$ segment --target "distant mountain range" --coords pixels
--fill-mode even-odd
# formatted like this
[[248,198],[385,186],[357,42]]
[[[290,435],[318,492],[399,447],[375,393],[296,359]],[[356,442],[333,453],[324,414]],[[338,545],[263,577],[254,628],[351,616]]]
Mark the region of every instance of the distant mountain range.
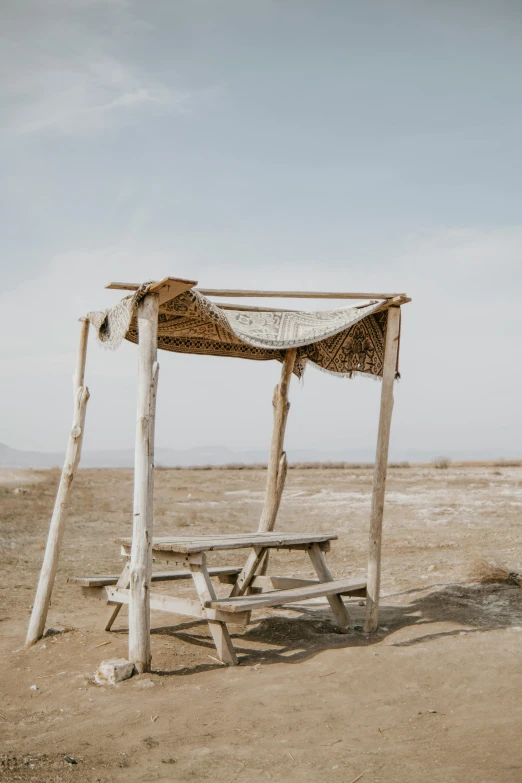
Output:
[[[268,450],[235,451],[223,446],[209,446],[186,449],[157,448],[155,461],[157,466],[172,467],[237,464],[267,464]],[[40,469],[62,466],[64,456],[63,452],[43,452],[18,450],[0,443],[0,467],[11,468],[33,468]],[[291,463],[304,462],[354,462],[367,463],[374,461],[374,449],[355,450],[288,449],[288,458]],[[134,451],[130,449],[111,450],[85,451],[82,456],[81,466],[90,468],[119,467],[123,468],[134,467]],[[446,450],[443,455],[456,460],[521,459],[522,453],[508,450],[501,454],[495,453],[491,448],[478,451],[454,450]],[[430,451],[410,449],[391,451],[391,461],[429,462],[439,454],[436,450]]]

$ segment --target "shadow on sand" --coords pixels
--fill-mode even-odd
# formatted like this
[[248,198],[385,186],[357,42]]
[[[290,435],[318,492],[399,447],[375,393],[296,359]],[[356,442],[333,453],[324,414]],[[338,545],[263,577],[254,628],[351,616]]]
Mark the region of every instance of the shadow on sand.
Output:
[[[481,633],[522,624],[522,589],[507,585],[464,585],[452,584],[436,590],[433,586],[426,586],[393,596],[394,604],[384,597],[381,606],[379,631],[371,636],[363,632],[364,608],[358,601],[346,601],[353,627],[351,634],[340,634],[333,623],[327,602],[288,607],[271,616],[255,620],[242,632],[234,633],[234,626],[230,628],[233,642],[241,664],[250,666],[278,663],[295,664],[310,659],[323,650],[375,645],[403,629],[410,629],[410,633],[402,634],[395,642],[391,637],[387,644],[402,647],[428,643],[438,638],[467,633]],[[191,621],[174,626],[159,627],[152,630],[153,635],[172,638],[207,649],[212,657],[216,652],[204,621]],[[160,675],[186,675],[222,667],[218,664],[207,663],[170,671],[154,671]],[[416,593],[424,593],[420,597],[414,598]],[[256,648],[261,643],[264,649]],[[406,599],[409,603],[398,603]],[[447,627],[441,629],[441,622]]]

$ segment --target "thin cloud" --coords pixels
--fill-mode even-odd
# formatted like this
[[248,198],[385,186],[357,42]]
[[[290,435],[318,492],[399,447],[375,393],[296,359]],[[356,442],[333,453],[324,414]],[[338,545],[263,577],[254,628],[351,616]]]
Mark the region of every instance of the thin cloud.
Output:
[[[0,62],[4,99],[3,111],[4,127],[9,133],[26,135],[40,133],[88,135],[136,121],[140,117],[147,117],[169,112],[186,113],[192,111],[193,99],[199,93],[177,88],[172,77],[167,81],[142,67],[129,55],[137,28],[124,5],[92,3],[60,3],[51,4],[48,16],[38,19],[39,9],[35,8],[35,19],[26,6],[24,15],[12,8],[4,20]],[[92,7],[97,15],[95,24],[91,17],[84,16],[83,11]],[[116,44],[107,34],[108,29],[118,33]],[[110,9],[112,13],[110,24],[105,17]],[[44,26],[45,36],[41,36],[39,26]]]

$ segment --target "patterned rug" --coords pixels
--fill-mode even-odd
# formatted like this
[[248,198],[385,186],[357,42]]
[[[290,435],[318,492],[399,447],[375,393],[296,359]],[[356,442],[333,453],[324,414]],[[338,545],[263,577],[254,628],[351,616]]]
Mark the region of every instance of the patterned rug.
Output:
[[[161,306],[158,321],[158,348],[174,352],[221,356],[229,356],[257,360],[282,360],[288,348],[298,348],[294,372],[300,378],[307,362],[335,375],[352,377],[355,373],[382,377],[388,311],[383,309],[383,302],[374,302],[358,307],[348,307],[327,311],[305,312],[259,312],[221,309],[197,291],[189,290]],[[91,312],[87,316],[97,331],[98,337],[104,346],[114,349],[125,339],[138,344],[137,307],[147,290],[146,283],[134,295],[126,297],[112,309],[102,312]]]

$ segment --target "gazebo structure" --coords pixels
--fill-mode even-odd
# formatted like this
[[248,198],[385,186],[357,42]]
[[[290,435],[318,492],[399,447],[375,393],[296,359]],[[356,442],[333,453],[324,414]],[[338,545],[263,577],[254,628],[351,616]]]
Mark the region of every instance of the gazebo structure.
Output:
[[[84,381],[89,324],[93,325],[101,342],[115,349],[124,338],[138,345],[138,390],[132,539],[120,541],[127,562],[119,577],[85,577],[74,580],[85,587],[103,591],[109,607],[104,627],[109,630],[122,604],[129,604],[129,658],[140,672],[150,669],[150,607],[208,620],[221,661],[237,663],[226,622],[248,623],[252,609],[326,596],[341,632],[349,631],[349,619],[341,595],[366,595],[365,631],[372,634],[378,627],[382,526],[394,381],[398,376],[401,306],[411,300],[404,294],[200,289],[195,281],[169,277],[157,282],[138,284],[112,283],[107,288],[133,292],[108,311],[90,313],[81,320],[81,335],[74,381],[74,417],[25,645],[31,646],[43,635],[56,572],[73,478],[80,459],[89,393]],[[257,533],[250,535],[153,538],[154,446],[156,392],[158,381],[157,349],[175,352],[278,361],[282,363],[281,378],[273,394],[274,422],[268,463],[265,499]],[[380,413],[370,519],[367,580],[333,579],[323,555],[336,535],[278,534],[273,532],[285,482],[287,463],[284,447],[284,434],[289,407],[288,390],[292,374],[301,377],[308,362],[337,376],[369,375],[382,379]],[[307,550],[319,580],[308,580],[266,576],[269,548]],[[311,312],[261,306],[215,303],[212,297],[230,297],[359,300],[355,306]],[[151,593],[151,582],[192,577],[200,602]],[[242,568],[206,568],[206,553],[244,548],[250,552]],[[218,600],[210,579],[211,575],[233,584],[230,597]],[[152,560],[188,567],[184,572],[152,573]]]

